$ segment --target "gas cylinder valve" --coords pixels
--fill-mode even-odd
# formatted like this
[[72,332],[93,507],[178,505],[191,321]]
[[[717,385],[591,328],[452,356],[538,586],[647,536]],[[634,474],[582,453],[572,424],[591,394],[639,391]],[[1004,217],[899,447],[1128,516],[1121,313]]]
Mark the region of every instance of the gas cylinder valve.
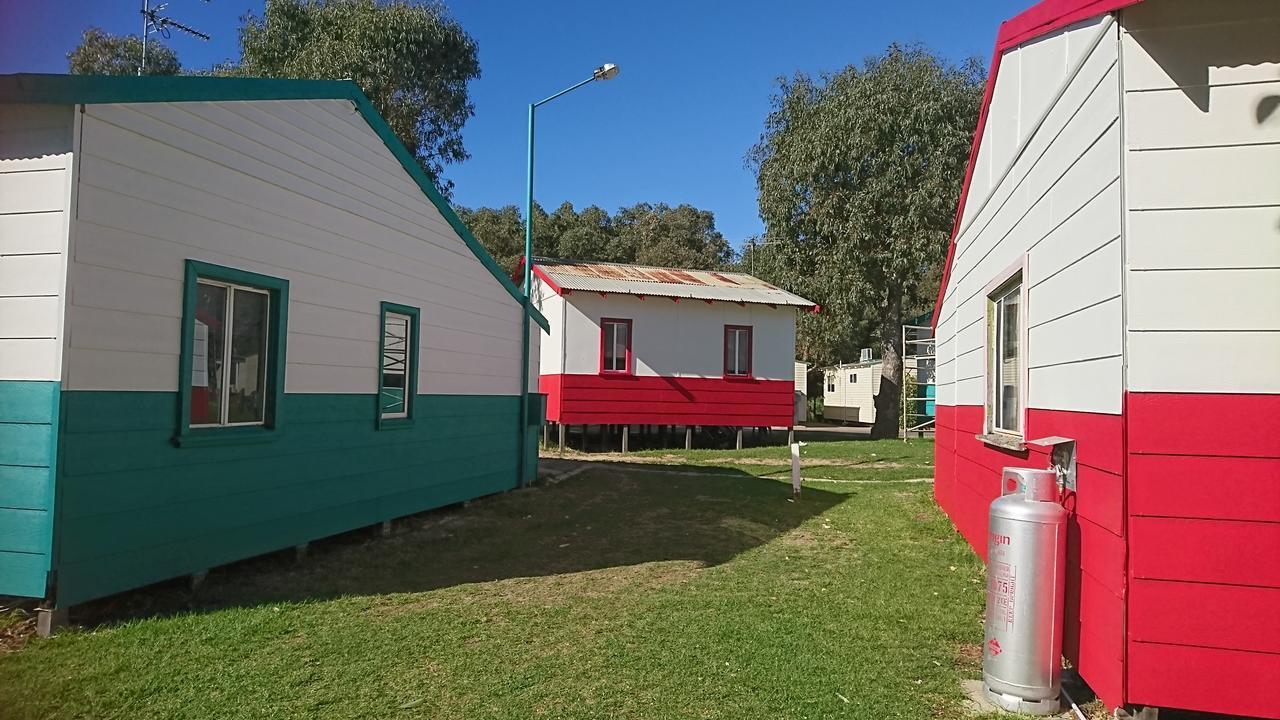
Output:
[[1076,486],[1076,444],[1074,439],[1057,436],[1050,436],[1043,438],[1026,441],[1026,445],[1049,448],[1050,454],[1051,469],[1057,474],[1059,488],[1075,492]]

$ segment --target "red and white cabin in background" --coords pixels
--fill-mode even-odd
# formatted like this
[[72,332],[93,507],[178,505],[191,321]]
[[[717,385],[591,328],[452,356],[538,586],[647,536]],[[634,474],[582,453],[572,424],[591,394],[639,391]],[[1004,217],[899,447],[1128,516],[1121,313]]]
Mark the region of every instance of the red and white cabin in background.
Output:
[[794,420],[795,310],[818,311],[814,303],[743,273],[701,271],[608,263],[535,259],[533,299],[550,323],[549,338],[541,342],[539,391],[547,395],[547,420],[563,424],[636,424],[745,427],[792,427]]
[[937,365],[936,498],[977,552],[986,555],[987,504],[997,496],[1002,466],[1047,467],[1049,457],[1031,442],[1051,435],[1075,439],[1078,467],[1069,538],[1064,652],[1106,704],[1181,708],[1280,719],[1280,108],[1280,4],[1271,0],[1046,0],[1001,26],[936,311]]

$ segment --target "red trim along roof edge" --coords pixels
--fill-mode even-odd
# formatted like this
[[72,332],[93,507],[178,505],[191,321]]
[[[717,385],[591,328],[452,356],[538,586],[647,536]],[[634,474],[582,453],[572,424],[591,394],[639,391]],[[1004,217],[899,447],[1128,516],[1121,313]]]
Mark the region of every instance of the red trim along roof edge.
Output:
[[998,34],[964,178],[932,320],[932,325],[935,335],[954,257],[957,237],[973,175],[1003,53],[1012,48],[1075,23],[1137,4],[1144,0],[1043,0],[1037,4],[1001,24]]

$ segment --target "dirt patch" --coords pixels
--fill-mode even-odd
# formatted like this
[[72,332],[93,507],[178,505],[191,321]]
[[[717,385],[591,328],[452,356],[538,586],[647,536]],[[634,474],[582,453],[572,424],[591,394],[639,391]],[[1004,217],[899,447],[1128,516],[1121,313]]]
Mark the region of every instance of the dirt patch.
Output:
[[730,517],[721,520],[720,525],[726,528],[746,535],[761,542],[766,542],[776,537],[778,533],[772,528],[764,524],[736,517]]
[[[778,467],[790,467],[791,461],[787,458],[734,457],[731,451],[725,451],[720,457],[692,459],[673,454],[664,454],[660,456],[625,454],[618,452],[607,452],[587,453],[567,451],[562,459],[610,463],[621,463],[643,465],[674,465],[729,466],[736,465]],[[805,467],[825,466],[866,468],[871,469],[928,468],[927,464],[886,461],[854,461],[832,458],[802,458],[801,465]],[[549,460],[560,459],[560,454],[543,452],[540,456]]]
[[785,534],[781,539],[782,544],[792,547],[812,547],[816,546],[842,548],[850,548],[854,546],[852,538],[843,532],[830,530],[821,531],[802,529],[797,529]]
[[[22,649],[36,634],[36,620],[35,615],[15,610],[0,616],[0,648],[0,654],[15,652]],[[20,613],[22,617],[17,617]]]
[[[828,458],[801,458],[801,467],[836,467],[878,469],[919,468],[926,468],[930,466],[916,463],[904,463],[892,461],[852,461]],[[790,459],[768,458],[741,458],[725,457],[709,461],[717,464],[785,467],[790,467],[791,463]]]
[[982,646],[977,643],[963,643],[956,646],[953,652],[956,663],[960,668],[966,672],[980,672],[983,660],[983,653]]
[[[517,605],[539,605],[547,607],[576,603],[583,598],[600,598],[648,592],[687,582],[695,577],[705,564],[698,561],[664,561],[539,577],[514,578],[481,583],[469,589],[470,603],[481,597]],[[370,609],[376,616],[389,618],[447,609],[458,601],[449,591],[387,597]],[[499,614],[485,620],[499,624],[507,622]]]

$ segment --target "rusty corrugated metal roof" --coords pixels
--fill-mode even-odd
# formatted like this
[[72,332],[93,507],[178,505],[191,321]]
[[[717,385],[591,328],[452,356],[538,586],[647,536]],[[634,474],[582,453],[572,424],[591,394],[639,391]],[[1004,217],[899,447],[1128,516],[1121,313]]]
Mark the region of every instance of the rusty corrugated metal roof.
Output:
[[575,291],[696,299],[727,302],[791,306],[809,309],[817,308],[814,303],[745,273],[697,270],[598,262],[581,262],[536,257],[534,265],[539,274],[561,289]]

